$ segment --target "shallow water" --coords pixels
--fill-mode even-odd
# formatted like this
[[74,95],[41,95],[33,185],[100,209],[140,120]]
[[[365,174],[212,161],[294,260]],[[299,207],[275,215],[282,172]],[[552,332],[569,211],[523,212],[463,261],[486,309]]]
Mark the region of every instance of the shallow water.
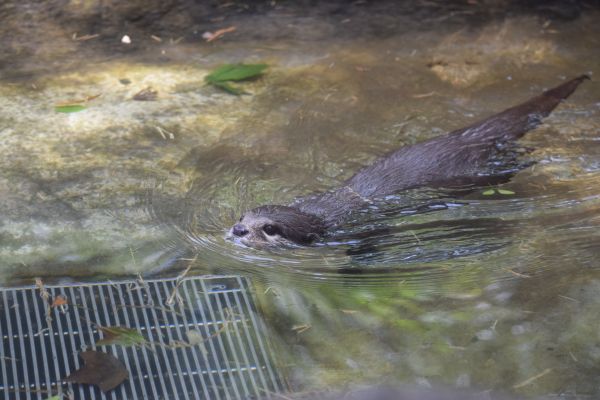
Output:
[[[0,284],[28,284],[38,275],[46,281],[113,279],[140,274],[175,275],[191,264],[193,274],[235,273],[251,277],[284,374],[292,391],[355,384],[396,383],[455,386],[512,393],[586,399],[599,397],[600,332],[598,328],[600,277],[600,84],[600,11],[589,4],[519,7],[502,2],[458,4],[445,2],[385,3],[331,3],[306,9],[299,5],[225,3],[203,6],[174,2],[147,6],[153,13],[123,6],[112,13],[94,2],[72,2],[63,7],[7,3],[1,8],[3,53],[0,62],[0,195],[3,216],[0,226]],[[392,149],[456,129],[525,100],[567,78],[585,73],[593,76],[521,143],[536,150],[525,157],[534,163],[501,187],[515,194],[484,195],[485,187],[465,193],[419,190],[404,193],[349,223],[338,236],[315,247],[269,251],[238,247],[224,239],[224,233],[245,210],[264,203],[287,204],[297,196],[336,187],[361,166]],[[215,65],[240,62],[266,62],[271,66],[263,78],[243,84],[251,94],[235,97],[203,85],[203,78]],[[56,113],[55,104],[96,96],[82,112],[68,114]],[[238,29],[209,44],[201,39],[202,32],[234,25]],[[133,101],[132,96],[148,86],[159,92],[155,101]],[[120,42],[126,33],[133,43]]]

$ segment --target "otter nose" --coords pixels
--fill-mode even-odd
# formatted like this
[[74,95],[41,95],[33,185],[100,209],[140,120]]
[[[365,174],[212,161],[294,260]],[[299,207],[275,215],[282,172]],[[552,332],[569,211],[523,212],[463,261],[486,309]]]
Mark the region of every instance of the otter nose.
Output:
[[232,229],[232,233],[236,236],[237,236],[241,237],[247,235],[249,231],[248,230],[244,225],[240,224],[235,224]]

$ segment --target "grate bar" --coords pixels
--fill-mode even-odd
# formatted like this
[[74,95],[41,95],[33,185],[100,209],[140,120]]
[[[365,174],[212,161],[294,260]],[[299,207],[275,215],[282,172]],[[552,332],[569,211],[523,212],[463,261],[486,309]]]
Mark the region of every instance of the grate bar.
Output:
[[[274,386],[272,391],[276,393],[282,391],[275,373],[271,367],[270,363],[265,363],[265,354],[267,354],[267,345],[263,343],[262,336],[259,331],[259,329],[265,332],[266,328],[258,320],[252,311],[249,315],[252,322],[252,330],[258,344],[260,352],[258,359],[265,365],[269,375],[270,381]],[[242,291],[242,296],[244,303],[248,309],[253,309],[253,306],[246,291]],[[271,385],[267,384],[264,389],[270,399],[269,388]],[[241,285],[242,278],[237,276],[238,281]]]
[[[79,347],[76,343],[76,339],[80,339],[81,329],[73,330],[70,318],[66,317],[66,330],[63,329],[63,320],[62,315],[52,319],[55,321],[51,321],[46,309],[42,306],[41,313],[43,317],[43,328],[47,329],[52,350],[52,355],[55,367],[50,378],[52,382],[51,387],[59,387],[60,376],[58,376],[58,372],[66,367],[66,358],[70,355],[67,353],[59,354],[61,350],[64,351],[69,348],[76,349]],[[50,289],[46,288],[53,298],[57,295],[58,290]],[[83,396],[84,387],[79,388],[80,396]],[[65,335],[66,332],[77,332],[77,334],[69,335]],[[75,364],[75,368],[79,368],[79,359]],[[70,348],[67,342],[67,338],[70,344]]]
[[[100,302],[104,316],[104,321],[96,321],[104,326],[120,326],[118,318],[118,312],[114,305],[114,301],[109,303],[111,305],[110,312],[106,302]],[[129,368],[128,354],[127,349],[122,347],[113,345],[111,348],[114,352],[118,352],[122,360],[126,361],[126,368]],[[112,292],[107,286],[99,286],[95,288],[101,298],[106,298],[113,299]],[[124,386],[120,386],[119,389],[122,397],[128,396]],[[112,399],[117,399],[116,391],[112,395]],[[131,390],[135,393],[135,385]]]
[[[34,393],[35,397],[38,398],[40,397],[40,389],[41,389],[37,358],[33,355],[30,354],[30,360],[32,361],[33,369],[33,381],[26,387],[37,389]],[[25,325],[27,332],[33,332],[32,326],[30,318],[21,319],[19,326],[24,327],[21,325]],[[28,347],[30,351],[35,348],[34,335],[28,335],[29,343]],[[29,305],[27,301],[23,301],[25,311],[26,315],[30,315]],[[28,380],[30,380],[29,371],[27,371]],[[21,294],[24,300],[24,293]]]
[[[133,359],[135,362],[135,368],[139,371],[143,371],[137,377],[141,386],[143,395],[145,399],[149,399],[154,398],[147,395],[149,390],[157,391],[154,387],[154,382],[151,378],[149,381],[150,385],[144,385],[144,381],[149,377],[145,370],[146,369],[142,367],[143,363],[139,361],[143,357],[147,363],[147,354],[144,352],[133,352]],[[125,319],[125,326],[131,327],[134,326],[139,326],[139,322],[135,313],[132,313],[131,320],[129,315],[124,312],[123,315]],[[125,299],[123,291],[119,291],[119,296],[122,303],[125,304]],[[129,300],[131,300],[131,287],[126,290],[126,292],[129,296]]]
[[[10,361],[12,368],[13,373],[16,375],[18,370],[17,371],[16,359],[17,361],[16,355],[17,355],[14,344],[12,326],[9,312],[1,313],[5,315],[5,325],[3,325],[7,327],[9,347],[8,346],[9,353],[7,357]],[[8,379],[3,382],[7,382],[5,389],[7,391],[16,391],[19,389],[13,385],[8,385]],[[7,297],[8,296],[4,296],[4,307],[7,311],[9,308]],[[6,293],[13,296],[10,297],[14,297],[14,291],[10,291]],[[9,395],[7,392],[7,399]]]
[[[238,324],[234,324],[234,329],[236,333],[237,341],[239,349],[249,348],[252,356],[253,352],[255,354],[253,346],[245,344],[243,338],[242,331],[238,328]],[[260,392],[261,386],[257,382],[255,377],[256,373],[250,373],[248,376],[249,380],[252,385],[253,392]],[[248,356],[247,352],[240,352],[241,356],[242,354],[244,364],[249,365],[251,362]],[[228,296],[224,297],[228,308],[233,309],[233,305]],[[254,372],[258,372],[258,376],[262,378],[262,372],[260,368],[255,368],[249,371]],[[242,321],[241,325],[244,333],[246,333],[246,321]],[[237,304],[240,304],[236,292],[233,297]]]
[[[235,350],[233,348],[230,331],[230,325],[228,321],[224,323],[222,333],[217,336],[218,341],[224,353],[227,357],[225,361],[228,365],[233,362],[237,371],[240,371],[240,364],[237,358]],[[215,298],[208,300],[215,300],[212,302],[217,304],[218,312],[225,317],[226,315],[217,296]],[[239,391],[237,383],[229,386],[234,388],[235,398],[243,398]],[[208,298],[210,293],[204,282],[200,282],[202,289],[202,291]],[[215,306],[207,308],[211,319],[215,319],[214,311]],[[234,380],[239,376],[232,374],[231,379]],[[222,337],[224,332],[226,340]],[[226,346],[227,343],[230,346]]]
[[[75,358],[74,368],[67,370],[68,374],[82,367],[80,359],[75,353],[82,349],[85,338],[86,335],[90,343],[94,343],[94,336],[92,330],[85,330],[82,324],[81,317],[78,315],[74,318],[77,329],[78,335],[69,335],[72,343],[71,354],[66,352],[67,347],[63,347],[63,354],[56,354],[65,362],[70,358]],[[74,287],[69,287],[69,298],[83,303],[84,319],[89,325],[91,320],[86,302],[85,296],[81,296],[77,295]],[[85,398],[96,399],[95,395],[88,390],[89,388],[79,386],[78,388],[81,398]],[[72,332],[73,326],[71,319],[71,314],[66,318],[67,322],[67,332]],[[60,336],[64,337],[63,331],[61,323],[62,319],[58,318]],[[80,287],[81,294],[83,294],[84,287]]]
[[[175,388],[178,385],[175,380],[176,375],[179,379],[179,383],[180,387],[185,388],[186,386],[179,363],[174,363],[176,368],[177,372],[173,373],[168,369],[167,365],[163,371],[161,363],[158,363],[159,372],[164,378],[164,376],[168,377],[170,386]],[[164,342],[162,339],[162,325],[158,324],[156,330],[157,342]],[[159,318],[154,308],[154,303],[149,304],[152,315],[152,319],[159,322]],[[160,346],[160,350],[163,358],[168,360],[169,356],[166,350],[163,346]],[[190,367],[186,357],[185,362],[185,369],[189,371]],[[150,341],[156,341],[152,337],[151,328],[148,331]],[[185,399],[189,399],[189,393],[185,390],[183,394]],[[169,330],[168,332],[169,342],[172,342],[172,337]],[[139,290],[138,293],[141,296],[141,292]],[[146,324],[150,327],[149,323]],[[164,381],[162,385],[165,385]],[[174,356],[176,356],[175,352]]]
[[[48,391],[52,389],[52,381],[50,371],[48,356],[48,347],[46,342],[49,342],[50,346],[50,355],[55,354],[54,342],[50,336],[52,332],[43,324],[40,314],[40,307],[33,306],[34,309],[35,321],[38,331],[36,334],[39,338],[41,345],[41,350],[43,357],[44,375],[46,378],[43,383],[44,389]],[[55,369],[57,369],[58,365],[55,357],[51,357],[54,361]],[[0,351],[1,353],[2,346],[0,346]]]
[[[264,373],[263,368],[257,368],[258,373],[260,380],[261,385],[256,389],[261,392],[264,388],[268,387],[266,379]],[[246,339],[247,343],[250,343],[253,337],[248,327],[249,324],[245,321],[242,325],[244,331],[244,335],[243,335]],[[255,360],[259,360],[255,347],[250,345],[249,347],[251,351],[251,357]],[[236,303],[241,304],[240,297],[239,293],[235,293],[235,299]],[[267,392],[267,396],[270,397],[270,396]],[[241,280],[239,283],[241,284]]]
[[[192,357],[191,357],[196,368],[200,369],[201,364],[196,351],[192,351]],[[204,379],[202,381],[202,389],[206,398],[208,399],[212,397],[211,396],[209,389]],[[213,374],[206,374],[210,382],[210,386],[213,388],[217,386],[214,379]],[[201,354],[207,368],[210,368],[210,364],[206,355],[204,351],[200,351],[200,355]],[[163,298],[167,299],[170,294],[164,282],[162,286],[165,295]],[[194,315],[193,327],[198,327],[200,323],[196,320]],[[163,307],[163,315],[166,321],[169,321]],[[189,369],[189,361],[187,357],[185,359],[186,365],[188,365],[188,371]],[[181,333],[181,327],[177,327],[177,331]],[[170,335],[170,331],[168,331]]]
[[[231,400],[231,397],[229,392],[228,387],[225,383],[224,375],[220,373],[223,369],[220,365],[219,358],[213,358],[213,362],[215,363],[219,384],[215,383],[218,388],[222,390],[224,395],[226,399]],[[184,287],[188,299],[192,300],[192,302],[198,304],[199,302],[196,297],[192,298],[191,294],[198,295],[201,293],[197,287],[195,281],[192,281],[190,286],[193,290],[192,294],[189,291],[188,287]],[[225,355],[226,355],[222,346],[223,345],[219,346],[219,350],[216,349],[213,339],[208,341],[211,350],[211,354],[215,354],[219,353]],[[208,319],[205,314],[201,304],[199,304],[198,310],[203,321]],[[205,337],[211,337],[212,335],[210,331],[209,326],[204,326],[205,330]],[[217,335],[217,342],[220,338],[220,335]]]
[[[232,330],[228,325],[228,329],[224,329],[227,336],[227,340],[230,344],[234,362],[238,371],[242,372],[241,364],[238,355],[241,351],[242,348],[236,345],[236,340],[233,339],[234,333],[233,335]],[[226,314],[226,313],[223,307],[223,301],[227,305],[230,315],[233,316],[235,312],[234,308],[231,306],[227,300],[227,296],[222,300],[220,295],[221,291],[216,292],[210,292],[215,299],[218,306],[219,311],[222,315]],[[240,376],[241,384],[245,396],[248,397],[250,392],[246,384],[246,380]],[[234,323],[230,325],[236,333],[238,331],[237,326],[238,324]],[[250,373],[249,378],[252,379],[252,375]],[[247,366],[250,363],[246,363]],[[239,340],[237,342],[239,345]],[[247,369],[246,371],[251,371]]]
[[[192,358],[188,352],[181,352],[181,356],[179,358],[184,360],[184,366],[186,371],[193,371],[192,365],[198,368],[202,365],[195,360],[195,352],[191,352]],[[173,324],[169,323],[169,317],[166,312],[164,308],[162,308],[162,314],[165,321],[167,323],[175,328],[178,339],[181,340],[183,339],[182,326],[179,324]],[[177,369],[178,376],[180,380],[182,385],[185,385],[184,375],[180,367],[180,363],[174,362]],[[170,295],[169,291],[164,282],[161,286],[163,295],[162,299],[167,299]],[[168,337],[170,341],[173,340],[173,334],[171,330],[167,330]],[[202,384],[206,394],[207,390],[205,386],[204,380],[201,380]],[[190,362],[191,358],[194,362]],[[158,304],[163,305],[162,302]]]

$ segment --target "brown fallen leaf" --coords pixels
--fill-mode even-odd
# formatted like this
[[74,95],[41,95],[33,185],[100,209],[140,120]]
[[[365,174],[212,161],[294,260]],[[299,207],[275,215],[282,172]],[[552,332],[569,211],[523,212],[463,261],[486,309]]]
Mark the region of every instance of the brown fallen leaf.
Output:
[[95,351],[84,351],[79,354],[85,363],[83,367],[75,371],[65,378],[65,381],[80,384],[89,384],[97,386],[105,393],[115,388],[128,378],[129,374],[122,362],[111,354]]

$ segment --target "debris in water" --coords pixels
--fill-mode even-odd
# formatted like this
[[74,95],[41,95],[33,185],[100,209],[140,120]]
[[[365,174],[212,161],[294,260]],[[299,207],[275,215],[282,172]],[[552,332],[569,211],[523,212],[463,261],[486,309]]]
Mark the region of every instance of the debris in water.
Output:
[[104,338],[96,342],[96,346],[107,345],[115,345],[128,346],[143,345],[147,343],[143,335],[136,330],[128,327],[112,326],[106,327],[102,326],[98,326],[98,329],[104,334]]
[[497,189],[498,193],[504,195],[514,195],[515,193],[515,192],[510,190],[504,189]]
[[121,42],[124,44],[131,44],[131,39],[128,35],[124,35],[121,39]]
[[89,96],[84,99],[80,99],[56,104],[55,107],[55,111],[63,113],[72,113],[81,111],[86,109],[85,104],[99,97],[100,97],[100,94]]
[[51,305],[52,308],[61,307],[61,308],[67,305],[68,305],[68,300],[66,296],[61,294],[60,294],[56,296],[55,296]]
[[133,96],[133,100],[140,101],[153,101],[157,99],[157,96],[158,92],[151,87],[150,86],[143,89],[137,93]]
[[238,95],[247,93],[245,91],[230,84],[229,82],[246,80],[260,76],[268,66],[267,64],[226,64],[217,68],[204,78],[205,82],[214,86],[216,86],[232,94]]
[[74,383],[95,385],[101,389],[105,393],[115,388],[128,378],[129,374],[122,362],[111,354],[95,351],[84,351],[79,354],[84,361],[85,365],[65,378],[66,381]]
[[522,382],[513,386],[512,388],[514,389],[518,389],[520,388],[528,385],[551,372],[553,368],[548,368],[546,369],[540,373]]
[[514,195],[515,193],[514,191],[506,189],[502,189],[498,188],[499,189],[490,188],[492,189],[488,189],[482,192],[483,195],[488,196],[496,194],[507,195]]
[[298,325],[293,325],[291,329],[291,330],[296,332],[298,334],[304,333],[304,332],[309,330],[313,327],[312,326],[311,324],[302,324]]
[[416,94],[412,96],[413,98],[417,99],[429,97],[435,95],[436,93],[435,91],[431,91],[431,92],[420,94]]
[[158,131],[162,138],[166,140],[169,139],[173,140],[175,139],[175,135],[171,132],[167,131],[166,129],[162,128],[159,126],[155,126],[156,130]]
[[99,34],[91,34],[80,36],[77,35],[77,33],[73,33],[72,38],[72,40],[77,41],[85,41],[89,40],[94,39],[100,36]]
[[81,111],[86,109],[85,105],[79,104],[72,104],[70,105],[66,105],[56,106],[55,109],[56,112],[65,113],[72,113]]
[[208,42],[214,41],[215,40],[223,36],[224,34],[235,31],[237,29],[235,26],[231,26],[226,28],[220,29],[214,32],[210,32],[208,31],[203,33],[202,37]]

